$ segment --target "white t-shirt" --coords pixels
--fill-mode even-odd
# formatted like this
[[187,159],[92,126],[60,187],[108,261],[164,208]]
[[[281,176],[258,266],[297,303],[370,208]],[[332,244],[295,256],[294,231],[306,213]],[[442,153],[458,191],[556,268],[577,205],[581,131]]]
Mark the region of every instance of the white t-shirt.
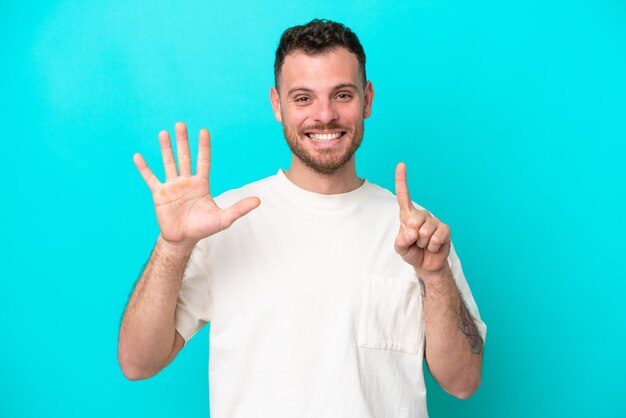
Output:
[[[199,242],[193,253],[181,286],[176,313],[176,328],[186,341],[207,323],[211,321],[209,373],[210,410],[212,418],[280,418],[382,418],[427,417],[426,394],[423,373],[424,332],[421,289],[414,271],[394,250],[394,241],[399,229],[399,210],[395,195],[367,181],[355,191],[336,195],[321,195],[298,188],[280,171],[275,175],[221,195],[215,201],[224,208],[246,196],[258,196],[261,206],[237,221],[228,229]],[[463,274],[459,260],[452,247],[449,259],[456,283],[484,339],[486,330]]]

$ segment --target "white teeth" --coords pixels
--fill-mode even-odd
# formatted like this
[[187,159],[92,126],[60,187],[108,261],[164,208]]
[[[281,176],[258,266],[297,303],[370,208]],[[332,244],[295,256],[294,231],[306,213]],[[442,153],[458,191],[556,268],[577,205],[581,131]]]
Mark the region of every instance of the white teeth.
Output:
[[338,138],[342,135],[339,131],[338,133],[324,134],[319,134],[309,133],[308,136],[313,139],[319,141],[328,141],[333,140]]

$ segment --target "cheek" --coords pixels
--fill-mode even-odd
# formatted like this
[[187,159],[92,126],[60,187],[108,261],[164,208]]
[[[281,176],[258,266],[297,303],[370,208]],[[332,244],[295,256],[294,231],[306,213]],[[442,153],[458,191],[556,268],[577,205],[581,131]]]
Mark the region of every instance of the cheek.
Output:
[[361,104],[360,102],[358,103],[354,103],[350,106],[345,108],[343,114],[346,119],[352,121],[358,120],[362,118],[364,113],[365,109]]
[[283,114],[283,123],[292,129],[298,129],[306,123],[307,116],[301,113],[302,112],[293,111],[288,113]]

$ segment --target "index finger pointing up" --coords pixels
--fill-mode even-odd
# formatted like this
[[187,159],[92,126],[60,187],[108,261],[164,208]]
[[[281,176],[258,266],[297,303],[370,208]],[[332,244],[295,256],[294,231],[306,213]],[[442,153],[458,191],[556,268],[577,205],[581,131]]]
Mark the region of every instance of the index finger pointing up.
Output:
[[406,165],[403,163],[398,163],[396,169],[395,184],[396,194],[397,200],[401,210],[411,210],[413,206],[409,193],[406,178]]

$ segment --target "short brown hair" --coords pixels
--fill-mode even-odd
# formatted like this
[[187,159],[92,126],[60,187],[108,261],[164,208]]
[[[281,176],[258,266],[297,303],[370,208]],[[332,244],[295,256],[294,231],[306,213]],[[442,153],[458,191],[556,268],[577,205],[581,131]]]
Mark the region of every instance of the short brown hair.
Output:
[[276,53],[274,67],[275,86],[278,88],[279,76],[286,56],[295,51],[301,51],[309,55],[314,55],[326,52],[336,47],[343,47],[355,54],[359,63],[363,79],[363,84],[365,85],[367,78],[366,79],[365,67],[366,58],[364,50],[356,34],[347,27],[342,24],[324,19],[315,19],[304,25],[294,26],[287,29],[282,34]]

